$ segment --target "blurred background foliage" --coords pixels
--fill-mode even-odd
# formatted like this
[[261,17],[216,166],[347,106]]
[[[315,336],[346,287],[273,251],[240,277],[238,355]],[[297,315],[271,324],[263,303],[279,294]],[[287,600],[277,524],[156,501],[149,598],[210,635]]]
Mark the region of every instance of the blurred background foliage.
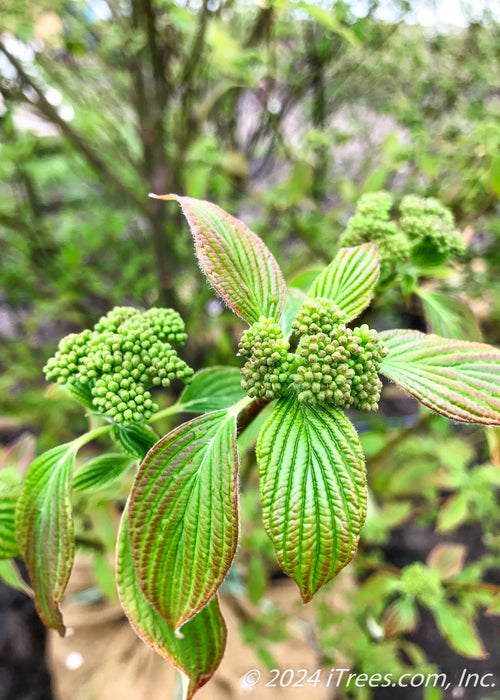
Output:
[[[175,192],[213,201],[242,219],[267,242],[294,288],[308,287],[308,271],[330,261],[362,194],[388,189],[398,204],[406,193],[438,198],[451,210],[468,246],[459,263],[430,270],[410,264],[399,268],[377,298],[369,320],[377,327],[409,327],[500,344],[500,281],[500,23],[487,5],[458,9],[448,24],[418,21],[437,7],[425,2],[325,2],[186,0],[52,0],[22,3],[3,0],[0,43],[0,429],[3,445],[33,433],[39,451],[71,437],[86,424],[77,405],[57,392],[47,396],[41,369],[62,335],[90,326],[114,305],[172,305],[185,317],[189,338],[184,357],[195,369],[212,364],[238,364],[235,352],[242,326],[215,298],[196,266],[188,230],[175,205],[147,198],[148,192]],[[418,408],[388,386],[380,415],[355,421],[367,452],[372,504],[360,552],[349,572],[353,582],[346,611],[323,613],[320,599],[314,641],[322,664],[343,662],[368,673],[407,668],[441,667],[433,629],[453,652],[478,659],[494,638],[485,608],[498,610],[498,580],[498,514],[495,509],[500,452],[498,431],[450,425]],[[262,610],[262,618],[241,625],[246,640],[258,647],[263,663],[272,663],[272,631],[278,619],[276,609],[264,603],[267,589],[279,574],[256,511],[256,478],[249,436],[243,448],[242,483],[247,525],[233,584]],[[114,488],[83,504],[81,541],[97,541],[96,575],[103,591],[110,591],[108,571],[101,554],[112,540],[103,524],[107,507],[121,495]],[[12,447],[4,449],[4,462],[9,463]]]

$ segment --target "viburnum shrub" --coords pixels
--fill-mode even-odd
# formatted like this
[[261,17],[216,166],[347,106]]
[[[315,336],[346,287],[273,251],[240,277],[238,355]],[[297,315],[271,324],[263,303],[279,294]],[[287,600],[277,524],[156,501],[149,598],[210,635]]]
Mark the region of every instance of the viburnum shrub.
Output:
[[[262,240],[237,219],[212,203],[168,194],[160,198],[178,200],[190,226],[199,263],[216,292],[249,326],[238,343],[243,368],[205,368],[194,375],[171,344],[181,345],[186,338],[183,321],[173,309],[114,308],[91,329],[65,337],[44,370],[48,379],[62,385],[91,412],[98,427],[69,443],[54,448],[34,459],[21,491],[2,512],[2,558],[22,555],[27,567],[38,611],[45,624],[65,634],[59,603],[69,580],[75,548],[71,493],[113,481],[137,460],[141,462],[123,514],[117,545],[116,574],[121,605],[138,635],[185,674],[187,699],[211,678],[223,655],[227,634],[216,594],[231,565],[238,542],[238,431],[244,430],[265,404],[273,403],[256,445],[264,525],[282,568],[296,583],[306,603],[354,557],[365,517],[367,497],[365,462],[356,431],[344,410],[376,411],[382,386],[379,372],[399,385],[426,406],[455,421],[500,425],[500,351],[485,344],[447,339],[411,330],[377,331],[354,321],[370,302],[379,275],[378,246],[370,242],[342,249],[303,295],[288,293],[279,265]],[[447,234],[454,239],[448,245],[458,247],[451,219],[432,201],[407,198],[401,208],[400,228],[415,246],[438,241],[442,253]],[[83,445],[108,434],[123,454],[106,454],[87,462],[73,475],[76,454]],[[392,201],[382,194],[375,200],[364,199],[358,214],[401,236],[387,218]],[[151,391],[175,380],[189,383],[175,405],[159,411]],[[159,438],[149,424],[180,411],[201,414]]]

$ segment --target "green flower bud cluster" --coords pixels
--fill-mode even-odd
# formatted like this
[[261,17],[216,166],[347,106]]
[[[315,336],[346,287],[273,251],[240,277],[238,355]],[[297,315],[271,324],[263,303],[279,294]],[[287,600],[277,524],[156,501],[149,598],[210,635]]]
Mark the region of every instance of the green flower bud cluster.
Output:
[[403,569],[400,581],[401,592],[414,598],[429,608],[436,608],[442,600],[444,591],[439,574],[437,571],[426,566],[420,562],[416,562]]
[[155,386],[168,387],[173,379],[179,379],[188,382],[194,372],[177,355],[168,340],[182,344],[186,338],[183,321],[177,312],[170,309],[152,309],[142,313],[136,309],[125,307],[117,307],[99,320],[93,329],[69,335],[62,339],[55,356],[48,361],[44,369],[47,379],[65,385],[77,396],[88,396],[89,404],[99,412],[107,414],[117,423],[125,424],[147,420],[159,407],[153,401],[149,390]]
[[354,216],[349,220],[346,230],[340,238],[339,243],[340,247],[353,247],[369,242],[377,244],[383,272],[390,272],[394,266],[407,260],[410,255],[410,244],[405,235],[401,233],[397,224],[391,220],[390,215],[393,204],[393,197],[388,192],[381,191],[373,193],[367,193],[359,199]]
[[187,338],[184,322],[176,310],[168,308],[151,308],[143,313],[132,307],[115,307],[106,316],[102,317],[94,327],[94,331],[101,332],[108,331],[115,332],[132,329],[150,331],[160,340],[176,343],[182,345]]
[[309,336],[318,332],[329,333],[335,326],[345,319],[345,315],[332,300],[322,297],[317,297],[312,299],[306,299],[303,303],[292,326],[295,332],[302,336],[307,335]]
[[284,337],[281,329],[274,319],[261,316],[258,321],[243,333],[239,346],[239,354],[248,359],[241,371],[243,377],[242,387],[250,397],[271,399],[283,395],[289,382],[290,366],[294,356],[288,352],[289,345]]
[[409,259],[419,264],[433,265],[440,264],[452,257],[463,253],[465,248],[464,240],[455,227],[453,213],[436,199],[409,195],[402,198],[399,208],[400,217],[398,221],[391,220],[391,210],[393,206],[393,197],[385,191],[365,194],[359,199],[355,213],[348,223],[346,230],[339,239],[340,247],[350,247],[369,242],[377,243],[381,264],[381,279],[393,272],[395,266]]
[[455,227],[453,215],[451,211],[434,198],[424,198],[412,195],[408,195],[403,198],[400,205],[400,218],[399,225],[410,241],[412,248],[412,256],[418,262],[430,264],[437,264],[443,262],[453,256],[463,254],[465,247],[464,239]]
[[[298,315],[293,328],[302,335],[297,352],[298,361],[295,365],[293,377],[299,400],[309,403],[331,403],[341,408],[353,407],[366,411],[377,410],[382,385],[377,374],[387,350],[375,331],[368,328],[366,324],[358,328],[350,329],[343,323],[339,322],[344,315],[338,311],[334,317],[338,319],[331,324],[333,301],[318,299],[307,300]],[[327,323],[323,325],[314,320],[318,316],[326,317]],[[306,323],[309,319],[314,321],[310,324]],[[311,307],[316,307],[312,314]],[[304,329],[312,331],[304,333]]]
[[374,329],[370,329],[366,323],[361,326],[354,328],[352,332],[352,341],[348,346],[350,356],[347,361],[348,367],[355,372],[351,383],[350,394],[352,405],[356,408],[365,411],[377,411],[382,384],[378,376],[378,372],[384,357],[388,354],[387,348]]
[[296,353],[292,354],[279,326],[274,320],[263,317],[243,334],[239,347],[240,354],[248,358],[242,370],[243,379],[242,386],[249,396],[270,399],[285,395],[291,387],[297,392],[299,401],[310,403],[330,403],[342,408],[354,407],[366,411],[377,410],[382,385],[377,374],[387,350],[375,331],[365,325],[350,330],[343,322],[345,315],[332,300],[319,297],[305,300],[293,324],[293,329],[301,337]]

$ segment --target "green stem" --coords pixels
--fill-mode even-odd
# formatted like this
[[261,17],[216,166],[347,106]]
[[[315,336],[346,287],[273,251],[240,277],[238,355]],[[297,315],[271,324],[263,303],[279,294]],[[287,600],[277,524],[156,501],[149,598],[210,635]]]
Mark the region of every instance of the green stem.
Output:
[[94,429],[84,434],[78,438],[71,442],[75,450],[79,450],[83,446],[88,443],[110,432],[113,425],[109,424]]
[[152,415],[148,422],[153,422],[169,416],[174,415],[182,411],[184,407],[184,405],[180,403],[176,403]]

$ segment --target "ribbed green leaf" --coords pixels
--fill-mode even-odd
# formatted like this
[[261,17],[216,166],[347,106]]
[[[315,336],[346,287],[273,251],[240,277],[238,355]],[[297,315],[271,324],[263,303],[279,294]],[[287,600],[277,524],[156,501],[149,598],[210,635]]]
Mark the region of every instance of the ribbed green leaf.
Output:
[[133,458],[119,454],[103,454],[85,463],[81,469],[76,474],[73,481],[73,487],[75,491],[84,491],[103,487],[112,482],[124,473],[135,461]]
[[73,563],[75,549],[71,505],[72,476],[76,450],[74,444],[64,444],[46,452],[33,461],[28,471],[24,485],[16,505],[16,533],[22,555],[27,567],[31,585],[34,591],[36,608],[41,618],[47,626],[53,627],[63,636],[65,630],[59,608],[59,603],[67,584]]
[[189,412],[202,413],[227,408],[239,402],[246,395],[241,386],[241,374],[239,369],[234,367],[213,367],[200,370],[195,374],[191,382],[184,390],[179,400],[182,407],[182,411]]
[[142,589],[149,600],[172,627],[177,628],[202,608],[214,594],[229,568],[236,548],[238,532],[237,502],[238,498],[236,432],[236,412],[221,410],[198,417],[180,426],[161,439],[149,453],[140,468],[130,498],[130,531],[133,553]]
[[366,478],[363,454],[354,427],[341,411],[329,405],[309,406],[301,403],[294,397],[278,401],[259,436],[257,447],[264,526],[274,544],[280,566],[298,583],[304,603],[310,601],[316,591],[336,575],[352,558],[357,548],[360,531],[366,515]]
[[123,515],[117,546],[117,581],[119,594],[122,606],[132,626],[140,638],[158,653],[168,660],[189,678],[186,700],[190,699],[213,675],[223,657],[227,634],[225,625],[220,610],[217,596],[214,596],[202,610],[182,626],[181,633],[176,633],[152,606],[142,592],[134,565],[128,530],[127,510]]
[[347,315],[347,321],[354,320],[370,303],[379,274],[379,260],[376,244],[367,243],[356,247],[341,249],[333,260],[318,277],[313,284],[307,295],[309,297],[324,297],[332,299]]
[[409,330],[384,331],[380,335],[390,352],[381,365],[381,372],[398,384],[425,405],[448,418],[458,421],[500,425],[500,351],[486,344],[448,339]]
[[112,438],[125,454],[136,459],[142,460],[150,449],[156,444],[158,437],[154,431],[148,425],[136,423],[138,424],[131,424],[125,427],[117,425],[113,426],[112,434]]
[[171,194],[157,197],[163,199],[173,199],[178,201],[189,224],[194,239],[196,254],[201,266],[210,282],[219,295],[236,314],[251,324],[262,315],[279,320],[285,304],[285,284],[279,265],[262,240],[238,219],[232,216],[216,205],[205,201]]
[[0,490],[0,559],[9,559],[18,556],[20,552],[16,537],[15,526],[15,513],[17,497],[19,489],[10,489],[8,492],[3,486]]
[[95,406],[93,404],[93,398],[90,387],[77,381],[72,381],[64,385],[64,389],[77,401],[86,407],[95,410]]

